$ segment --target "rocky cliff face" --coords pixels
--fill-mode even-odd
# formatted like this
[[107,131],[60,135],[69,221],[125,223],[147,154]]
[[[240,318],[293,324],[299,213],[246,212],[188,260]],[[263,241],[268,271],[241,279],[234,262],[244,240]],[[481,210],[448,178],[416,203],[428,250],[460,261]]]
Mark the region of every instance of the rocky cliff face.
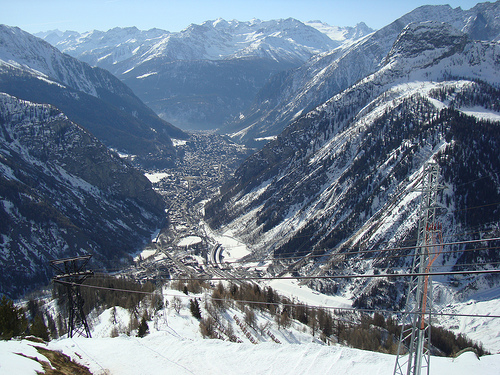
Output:
[[70,120],[55,107],[23,101],[5,94],[0,94],[0,261],[3,272],[0,276],[0,292],[15,297],[36,286],[47,283],[51,274],[48,260],[90,253],[94,255],[95,265],[113,267],[132,252],[137,250],[156,228],[160,226],[164,218],[164,204],[161,198],[153,191],[149,182],[141,173],[122,161],[115,153],[111,152],[91,134]]

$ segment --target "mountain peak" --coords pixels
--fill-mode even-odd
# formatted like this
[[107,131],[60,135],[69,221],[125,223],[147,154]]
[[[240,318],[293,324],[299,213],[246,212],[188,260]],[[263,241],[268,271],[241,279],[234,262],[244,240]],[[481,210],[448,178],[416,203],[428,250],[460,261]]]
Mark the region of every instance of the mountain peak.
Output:
[[434,21],[427,21],[425,22],[417,22],[411,23],[405,27],[399,35],[390,52],[389,53],[386,61],[390,61],[397,57],[409,58],[422,56],[429,52],[436,54],[447,54],[457,50],[457,48],[462,48],[468,40],[468,36],[446,23]]

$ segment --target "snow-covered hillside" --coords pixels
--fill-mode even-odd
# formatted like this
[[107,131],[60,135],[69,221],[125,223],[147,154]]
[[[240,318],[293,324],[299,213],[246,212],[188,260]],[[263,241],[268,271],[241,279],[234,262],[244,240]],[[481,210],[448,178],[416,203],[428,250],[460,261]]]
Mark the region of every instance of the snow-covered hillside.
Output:
[[[275,141],[271,142],[259,153],[250,158],[236,173],[235,179],[224,188],[220,200],[225,201],[224,193],[231,196],[228,219],[217,217],[218,222],[225,222],[236,214],[235,227],[260,248],[278,248],[310,221],[330,213],[341,216],[338,205],[348,188],[349,172],[360,158],[364,158],[368,142],[379,134],[387,139],[387,128],[381,133],[370,128],[375,122],[412,98],[429,97],[432,90],[468,90],[474,79],[481,79],[495,85],[499,83],[500,66],[496,57],[500,50],[500,45],[468,41],[464,34],[456,31],[446,24],[430,22],[410,25],[404,30],[388,55],[382,68],[336,96],[290,125]],[[435,148],[422,147],[420,159],[428,159],[446,144],[445,140],[436,143]],[[427,111],[438,111],[449,106],[452,102],[431,100],[432,105]],[[272,218],[264,216],[271,211],[271,201],[277,199],[280,203]],[[441,82],[450,76],[467,77],[470,79]],[[282,186],[288,193],[275,193]],[[385,176],[384,169],[378,169],[377,174]],[[488,108],[482,107],[478,112],[489,112]],[[389,196],[376,201],[387,202]],[[327,167],[331,162],[336,168]],[[399,148],[406,146],[394,143]],[[379,160],[380,165],[385,165],[383,161]]]
[[[92,374],[136,375],[157,373],[194,374],[274,374],[339,373],[349,375],[365,375],[369,373],[384,375],[392,374],[395,362],[394,355],[359,350],[336,344],[327,345],[312,336],[308,327],[295,322],[288,328],[278,329],[275,322],[264,313],[257,312],[257,325],[266,325],[267,332],[261,336],[259,330],[249,329],[258,343],[254,344],[247,339],[236,322],[235,317],[243,321],[244,317],[238,309],[228,308],[224,314],[234,333],[242,342],[233,342],[216,339],[203,339],[198,320],[192,317],[189,311],[189,298],[201,298],[202,302],[206,297],[200,294],[186,295],[181,292],[165,289],[163,294],[170,303],[169,307],[159,310],[148,322],[150,333],[142,338],[136,337],[134,330],[130,335],[125,334],[131,315],[127,309],[119,308],[106,310],[91,321],[93,338],[63,338],[51,341],[47,344],[23,340],[0,341],[0,374],[32,375],[43,369],[35,359],[49,362],[47,356],[38,351],[36,347],[62,352],[78,363],[88,367]],[[468,375],[474,373],[489,375],[497,374],[500,363],[500,354],[485,356],[478,359],[473,352],[466,352],[455,358],[431,357],[431,374]],[[500,342],[497,337],[494,345],[492,340],[489,345],[494,354],[500,350]],[[182,302],[178,313],[173,307],[175,298]],[[497,325],[486,324],[491,331],[497,331]],[[469,308],[468,313],[479,313],[481,309]],[[494,313],[499,308],[498,303],[490,312]],[[272,334],[275,340],[269,339]]]
[[[41,346],[47,349],[61,351],[87,367],[96,375],[112,374],[122,375],[177,374],[294,374],[298,375],[314,373],[326,374],[361,375],[371,374],[388,375],[393,373],[395,356],[337,346],[324,346],[313,343],[299,345],[267,343],[257,345],[230,343],[217,340],[193,340],[178,338],[175,334],[167,331],[152,334],[144,338],[130,337],[87,339],[83,338],[67,339],[52,342],[47,346],[25,341],[18,342],[14,341],[0,342],[0,374],[36,375],[36,371],[42,371],[42,366],[26,356],[35,357],[48,362],[46,358],[38,352],[34,346]],[[478,358],[471,352],[465,352],[457,358],[431,358],[431,375],[468,375],[472,374],[497,375],[500,364],[500,354]]]
[[254,138],[264,138],[278,135],[283,129],[293,121],[370,74],[374,73],[384,65],[384,60],[403,29],[409,24],[432,21],[445,23],[465,34],[472,40],[495,41],[500,37],[500,23],[496,16],[500,10],[500,2],[479,4],[467,11],[457,8],[453,9],[449,5],[441,6],[424,6],[416,9],[377,31],[357,40],[353,43],[346,43],[332,51],[317,55],[298,68],[273,77],[259,93],[252,105],[231,121],[223,130],[232,134],[235,139],[251,144]]
[[[424,22],[411,24],[403,29],[378,70],[293,122],[274,140],[248,159],[235,173],[234,178],[221,188],[221,193],[205,206],[206,218],[213,227],[232,231],[239,240],[250,245],[256,259],[278,257],[271,272],[300,272],[304,275],[319,274],[332,275],[362,273],[395,271],[408,266],[409,258],[386,256],[381,252],[374,260],[370,254],[356,254],[357,249],[376,251],[408,241],[413,244],[418,213],[418,194],[414,191],[426,162],[437,161],[443,169],[443,181],[447,186],[442,203],[448,210],[438,218],[444,225],[444,237],[457,238],[480,227],[496,236],[498,211],[493,208],[498,195],[500,161],[495,150],[498,139],[497,123],[484,122],[481,113],[490,115],[490,119],[499,118],[498,96],[500,44],[472,40],[446,23]],[[334,293],[355,295],[355,307],[383,306],[389,309],[401,309],[402,282],[371,281],[328,282],[312,281],[320,291],[329,283]],[[471,267],[488,267],[484,262],[496,264],[497,256],[494,251],[483,257],[479,252],[444,256],[438,262],[445,271],[466,263]],[[480,286],[477,279],[462,278],[448,291],[460,299],[472,294],[475,288],[489,288],[499,282],[493,278]],[[477,207],[492,204],[490,211],[482,213]],[[470,182],[482,178],[481,182],[473,187]],[[478,117],[466,117],[465,113],[476,113]],[[460,215],[463,209],[471,214]]]

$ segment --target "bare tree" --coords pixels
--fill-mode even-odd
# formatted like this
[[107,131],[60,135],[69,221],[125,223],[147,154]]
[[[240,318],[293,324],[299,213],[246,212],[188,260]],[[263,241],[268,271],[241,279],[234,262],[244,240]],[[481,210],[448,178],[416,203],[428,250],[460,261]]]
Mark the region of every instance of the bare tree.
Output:
[[180,313],[180,311],[182,307],[182,301],[179,297],[175,296],[172,300],[172,305],[176,313]]
[[256,322],[256,317],[254,312],[252,308],[247,308],[249,307],[245,308],[245,323],[252,327],[254,327]]

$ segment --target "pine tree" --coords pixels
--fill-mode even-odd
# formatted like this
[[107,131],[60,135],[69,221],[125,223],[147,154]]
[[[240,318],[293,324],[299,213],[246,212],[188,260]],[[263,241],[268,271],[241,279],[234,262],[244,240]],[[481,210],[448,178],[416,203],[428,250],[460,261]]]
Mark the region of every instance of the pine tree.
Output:
[[141,322],[139,326],[137,336],[142,338],[142,337],[146,336],[149,332],[149,327],[146,320],[145,316],[143,316],[141,320]]
[[182,307],[182,302],[180,298],[176,296],[172,299],[172,305],[175,311],[179,314]]
[[0,302],[0,339],[8,340],[13,337],[18,336],[22,334],[26,331],[27,325],[27,320],[22,309],[14,307],[13,301],[9,299],[5,296],[3,296]]
[[201,313],[200,307],[198,302],[195,298],[194,300],[190,300],[190,309],[192,316],[199,320],[202,318]]
[[49,333],[47,328],[41,315],[39,313],[35,318],[30,328],[30,333],[34,336],[38,337],[44,340],[45,341],[49,341]]
[[255,327],[256,323],[256,316],[253,309],[247,307],[245,310],[245,321],[249,326],[254,327]]
[[48,313],[46,313],[47,324],[47,328],[49,332],[50,337],[54,339],[58,338],[59,336],[54,318]]

